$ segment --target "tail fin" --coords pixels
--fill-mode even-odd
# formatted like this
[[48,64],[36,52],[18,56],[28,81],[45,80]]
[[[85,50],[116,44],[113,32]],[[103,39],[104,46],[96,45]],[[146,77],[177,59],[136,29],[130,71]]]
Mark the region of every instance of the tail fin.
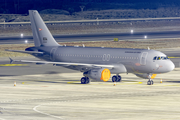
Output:
[[30,19],[31,23],[31,26],[33,34],[34,43],[36,47],[41,46],[57,46],[59,45],[55,40],[53,37],[45,24],[39,14],[38,11],[34,10],[29,10]]

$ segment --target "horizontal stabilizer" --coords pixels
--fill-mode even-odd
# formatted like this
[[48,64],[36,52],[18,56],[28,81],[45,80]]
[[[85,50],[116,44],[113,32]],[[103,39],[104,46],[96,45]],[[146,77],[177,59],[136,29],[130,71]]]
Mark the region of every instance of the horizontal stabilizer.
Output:
[[43,54],[43,52],[33,51],[26,51],[14,50],[10,50],[6,49],[5,51],[16,52],[22,53],[33,54]]

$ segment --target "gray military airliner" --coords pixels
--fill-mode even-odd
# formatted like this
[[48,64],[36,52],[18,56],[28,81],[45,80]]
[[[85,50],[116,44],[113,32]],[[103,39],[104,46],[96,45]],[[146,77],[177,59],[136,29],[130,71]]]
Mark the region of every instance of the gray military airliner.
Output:
[[121,81],[121,76],[118,74],[125,73],[132,73],[141,78],[149,79],[147,83],[149,85],[153,85],[153,78],[155,78],[156,74],[164,73],[172,71],[175,67],[172,61],[168,59],[166,55],[161,52],[153,50],[145,49],[115,48],[89,47],[82,46],[82,47],[63,46],[58,44],[52,36],[39,14],[36,10],[29,10],[29,12],[34,42],[35,46],[33,47],[26,48],[25,51],[11,50],[6,50],[8,51],[25,53],[30,54],[36,57],[45,60],[41,61],[17,60],[12,60],[10,57],[11,63],[17,61],[30,63],[43,64],[52,64],[58,66],[62,66],[71,69],[78,70],[82,72],[84,77],[81,78],[81,83],[86,84],[90,83],[90,78],[99,81],[108,81],[113,73],[117,75],[112,76],[112,81],[117,82]]

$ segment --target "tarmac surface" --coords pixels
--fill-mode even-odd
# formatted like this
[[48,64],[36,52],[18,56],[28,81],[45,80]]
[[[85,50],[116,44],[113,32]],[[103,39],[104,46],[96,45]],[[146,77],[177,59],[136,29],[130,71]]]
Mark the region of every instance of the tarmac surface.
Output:
[[[0,120],[20,120],[54,120],[58,119],[71,120],[109,120],[125,120],[144,119],[148,120],[161,119],[165,120],[180,119],[179,110],[180,112],[180,68],[177,68],[170,73],[158,74],[154,81],[154,85],[147,85],[147,80],[139,78],[132,74],[121,74],[122,78],[122,82],[114,84],[110,80],[107,82],[101,82],[93,81],[89,84],[80,84],[80,80],[83,75],[81,72],[68,69],[58,66],[46,65],[24,64],[21,63],[21,66],[16,66],[17,64],[10,66],[8,59],[1,59],[0,64]],[[164,50],[167,54],[174,55],[178,55],[180,49],[174,49],[168,50]],[[23,58],[14,58],[17,59],[37,60],[35,58],[31,57]],[[175,58],[176,63],[180,61],[180,58]]]
[[[104,33],[86,34],[78,34],[60,35],[54,35],[55,40],[58,42],[69,42],[86,41],[105,41],[114,40],[114,38],[118,38],[120,40],[131,40],[146,39],[143,37],[147,36],[146,40],[147,39],[151,39],[166,38],[180,38],[180,32],[178,31],[158,31],[154,32],[134,32],[132,35],[129,31],[129,33]],[[8,37],[0,37],[0,44],[24,44],[26,39],[28,42],[29,43],[33,43],[33,41],[32,36],[22,36],[24,37],[16,36],[10,36]]]
[[[9,66],[9,59],[0,59],[0,120],[46,120],[55,120],[59,119],[72,120],[120,120],[136,120],[134,119],[143,120],[150,120],[161,119],[165,120],[180,119],[180,74],[180,68],[176,68],[172,72],[163,74],[158,74],[154,81],[154,85],[147,85],[147,80],[139,78],[132,74],[122,74],[122,82],[114,84],[110,81],[106,82],[101,82],[91,81],[91,83],[86,85],[80,84],[80,80],[83,75],[81,72],[67,69],[59,66],[46,65],[24,64],[20,66]],[[179,56],[179,49],[175,48],[171,50],[160,50],[169,56]],[[177,63],[176,67],[179,67],[180,58],[173,58],[175,64]],[[14,58],[19,59],[35,60],[35,58],[30,57],[28,58]],[[163,83],[160,83],[161,79]]]
[[[132,74],[122,74],[123,82],[117,83],[115,87],[113,82],[92,82],[86,85],[80,83],[79,79],[82,77],[82,73],[71,73],[49,74],[28,75],[18,76],[12,76],[0,77],[0,120],[55,120],[59,119],[70,120],[128,120],[138,120],[143,119],[150,120],[161,119],[165,120],[180,119],[180,79],[179,81],[180,73],[180,69],[176,68],[175,70],[169,73],[157,75],[157,77],[154,81],[154,85],[150,86],[146,85],[147,81],[139,78]],[[16,86],[13,85],[16,80]],[[163,82],[160,84],[161,78]]]

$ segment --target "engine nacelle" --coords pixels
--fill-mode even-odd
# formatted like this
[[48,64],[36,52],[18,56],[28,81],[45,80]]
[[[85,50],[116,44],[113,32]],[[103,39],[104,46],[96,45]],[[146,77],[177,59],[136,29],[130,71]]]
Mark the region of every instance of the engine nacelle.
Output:
[[153,79],[156,77],[156,74],[151,74],[153,75],[149,78],[149,74],[143,73],[145,74],[135,74],[136,76],[144,79]]
[[94,69],[93,69],[87,72],[84,72],[84,76],[88,77],[95,80],[100,81],[101,80],[105,82],[109,80],[111,75],[111,73],[109,69],[105,68],[106,69],[102,68],[96,68]]

